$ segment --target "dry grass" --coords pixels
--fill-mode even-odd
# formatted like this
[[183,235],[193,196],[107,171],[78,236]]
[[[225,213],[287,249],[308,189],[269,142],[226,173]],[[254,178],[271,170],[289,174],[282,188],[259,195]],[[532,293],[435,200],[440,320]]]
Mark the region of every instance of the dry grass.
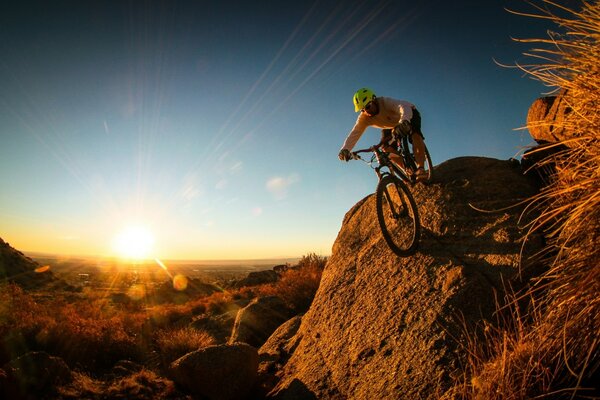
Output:
[[215,339],[207,332],[189,327],[182,327],[184,328],[167,329],[158,333],[156,341],[157,346],[164,365],[168,365],[177,359],[190,352],[215,344]]
[[283,273],[279,282],[255,287],[214,293],[209,296],[199,297],[182,304],[165,304],[144,308],[140,306],[132,307],[114,303],[105,294],[97,293],[68,294],[28,292],[13,284],[0,286],[0,365],[29,351],[45,351],[49,354],[63,358],[71,368],[96,373],[107,371],[119,360],[129,360],[155,368],[157,357],[165,365],[190,351],[216,343],[216,339],[206,332],[188,327],[193,317],[200,314],[216,316],[239,308],[254,298],[267,295],[279,295],[292,308],[300,312],[305,311],[311,303],[318,286],[326,258],[310,254],[301,259],[298,265]]
[[[551,33],[548,39],[531,39],[524,42],[540,45],[529,54],[533,59],[533,64],[520,67],[533,77],[562,93],[571,110],[560,123],[570,137],[561,142],[567,149],[538,162],[540,167],[552,165],[555,172],[549,183],[534,200],[530,209],[539,215],[530,226],[530,232],[544,232],[547,239],[546,257],[549,268],[532,286],[527,293],[514,295],[503,313],[511,311],[499,324],[500,328],[488,328],[484,341],[478,343],[472,337],[470,374],[445,397],[496,399],[561,398],[600,398],[597,382],[600,363],[598,348],[600,327],[600,155],[600,2],[583,2],[581,11],[571,10],[557,3],[542,0],[540,5],[531,4],[538,10],[530,16],[552,20],[563,34]],[[527,309],[517,306],[528,299]]]
[[73,381],[68,385],[57,388],[59,398],[66,399],[145,399],[151,400],[158,399],[183,399],[188,397],[178,393],[173,382],[160,376],[153,372],[145,369],[124,377],[120,377],[110,380],[100,380],[83,373],[75,372]]
[[47,301],[43,304],[36,302],[32,296],[15,285],[8,285],[0,289],[0,338],[0,362],[5,362],[31,350],[42,350],[62,358],[71,366],[77,365],[93,369],[109,368],[119,359],[141,359],[141,354],[136,335],[141,321],[134,318],[110,307],[106,301],[79,301],[75,304],[68,303],[62,298]]

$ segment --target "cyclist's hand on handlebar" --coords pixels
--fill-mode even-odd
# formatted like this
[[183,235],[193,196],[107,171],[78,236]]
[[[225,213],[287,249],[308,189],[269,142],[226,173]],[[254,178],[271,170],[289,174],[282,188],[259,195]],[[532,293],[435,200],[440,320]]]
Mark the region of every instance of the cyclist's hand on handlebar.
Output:
[[405,136],[410,134],[412,129],[411,128],[410,122],[406,120],[403,120],[397,125],[393,128],[393,134],[397,136]]
[[351,152],[347,149],[343,149],[339,151],[338,158],[342,161],[346,161],[346,162],[353,158],[353,156]]

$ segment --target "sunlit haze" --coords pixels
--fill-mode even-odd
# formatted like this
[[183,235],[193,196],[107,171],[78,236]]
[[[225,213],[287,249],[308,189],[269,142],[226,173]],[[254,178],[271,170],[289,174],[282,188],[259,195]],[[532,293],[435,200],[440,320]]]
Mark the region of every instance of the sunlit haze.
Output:
[[155,241],[154,236],[151,231],[141,226],[130,226],[125,228],[116,235],[113,241],[113,249],[117,256],[125,259],[136,260],[146,259],[153,253],[153,246]]
[[[20,251],[159,259],[238,259],[295,257],[312,252],[328,256],[347,210],[375,189],[376,175],[361,162],[340,163],[336,155],[356,119],[351,96],[359,87],[368,86],[380,95],[411,101],[421,110],[425,138],[435,165],[458,156],[472,155],[509,159],[532,142],[523,127],[529,105],[547,89],[508,66],[522,60],[527,47],[510,38],[546,37],[547,23],[511,14],[505,10],[532,11],[524,1],[312,1],[210,2],[194,1],[99,2],[59,1],[5,2],[0,9],[0,236]],[[378,141],[381,133],[370,127],[357,146],[368,146]]]

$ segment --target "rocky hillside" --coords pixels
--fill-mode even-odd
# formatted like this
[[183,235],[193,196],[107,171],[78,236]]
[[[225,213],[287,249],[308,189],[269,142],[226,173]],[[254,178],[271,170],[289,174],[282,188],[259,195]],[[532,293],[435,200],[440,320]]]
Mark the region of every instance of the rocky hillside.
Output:
[[424,230],[419,251],[412,257],[398,258],[387,246],[379,230],[373,194],[361,200],[346,214],[315,298],[295,334],[282,335],[280,343],[260,349],[261,359],[280,365],[269,397],[285,399],[292,398],[344,399],[353,398],[397,399],[402,398],[437,398],[447,389],[455,375],[465,368],[465,326],[483,325],[484,320],[492,321],[497,299],[502,299],[506,286],[519,286],[518,277],[531,272],[534,265],[520,265],[522,248],[532,254],[542,246],[541,239],[533,237],[524,247],[519,222],[522,206],[511,207],[535,193],[535,187],[524,177],[518,162],[474,157],[451,159],[436,167],[434,181],[426,186],[419,184],[413,187]]
[[26,287],[34,286],[54,280],[52,272],[41,266],[36,262],[19,251],[13,248],[7,243],[0,238],[0,282],[7,281],[14,282]]

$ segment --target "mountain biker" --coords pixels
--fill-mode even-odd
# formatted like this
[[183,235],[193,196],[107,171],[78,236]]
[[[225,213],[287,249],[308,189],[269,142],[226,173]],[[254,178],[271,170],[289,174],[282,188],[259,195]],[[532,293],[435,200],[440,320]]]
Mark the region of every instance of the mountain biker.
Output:
[[370,88],[361,88],[354,94],[353,101],[355,108],[355,112],[360,112],[353,128],[348,135],[338,155],[340,160],[347,161],[352,158],[351,151],[368,126],[382,128],[382,136],[379,144],[385,152],[390,153],[390,160],[403,168],[404,164],[402,158],[399,154],[396,140],[404,135],[408,137],[413,146],[417,166],[416,177],[418,183],[427,179],[427,174],[424,169],[425,155],[424,137],[421,131],[421,117],[419,112],[413,104],[403,100],[398,100],[388,97],[377,97]]

